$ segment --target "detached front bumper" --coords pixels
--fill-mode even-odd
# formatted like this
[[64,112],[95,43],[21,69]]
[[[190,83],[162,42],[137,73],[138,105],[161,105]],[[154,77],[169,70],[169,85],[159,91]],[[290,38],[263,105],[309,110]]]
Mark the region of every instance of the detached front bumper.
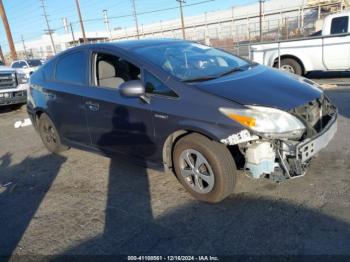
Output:
[[298,144],[296,148],[296,153],[297,157],[301,162],[305,162],[312,158],[315,155],[320,151],[327,146],[334,136],[337,131],[337,114],[335,114],[326,126],[320,133],[313,137],[305,140]]
[[306,139],[298,143],[294,144],[289,141],[281,141],[279,149],[277,149],[277,153],[278,163],[277,167],[274,171],[271,178],[276,181],[303,176],[306,172],[306,171],[311,159],[323,149],[327,146],[337,132],[337,113],[335,112],[331,117],[329,121],[322,131],[312,137]]
[[240,146],[245,155],[245,168],[249,173],[249,175],[253,178],[267,177],[275,182],[279,182],[288,179],[302,176],[305,174],[311,159],[318,153],[327,146],[334,136],[337,131],[337,113],[336,109],[331,114],[327,115],[327,121],[320,132],[312,136],[307,138],[300,142],[287,140],[277,140],[259,139],[245,143]]

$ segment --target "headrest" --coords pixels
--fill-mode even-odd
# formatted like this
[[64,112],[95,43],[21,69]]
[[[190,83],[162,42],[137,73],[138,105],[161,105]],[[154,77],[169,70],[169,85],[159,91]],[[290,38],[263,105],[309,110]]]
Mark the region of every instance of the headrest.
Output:
[[104,60],[98,62],[98,65],[99,79],[104,79],[109,78],[116,77],[116,71],[114,65],[106,61],[102,61]]

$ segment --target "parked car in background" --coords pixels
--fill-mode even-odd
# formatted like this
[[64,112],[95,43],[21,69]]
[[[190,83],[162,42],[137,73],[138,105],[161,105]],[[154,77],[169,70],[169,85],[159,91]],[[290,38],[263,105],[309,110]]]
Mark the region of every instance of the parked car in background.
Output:
[[85,45],[68,50],[56,56],[32,75],[27,105],[28,113],[44,144],[51,152],[58,153],[70,147],[76,147],[109,155],[118,154],[150,166],[161,165],[174,172],[181,183],[193,196],[202,201],[219,202],[233,192],[238,169],[244,169],[251,177],[256,179],[265,177],[277,182],[304,175],[312,157],[329,143],[337,129],[337,110],[318,86],[309,80],[256,64],[220,50],[196,43],[178,40],[141,40],[105,44]]
[[43,63],[44,62],[40,59],[30,59],[26,60],[16,60],[12,62],[11,67],[17,69],[22,69],[28,76],[28,77],[40,67]]
[[27,98],[28,82],[28,78],[26,73],[20,69],[15,69],[8,67],[0,66],[0,106],[11,105],[18,105],[26,103]]
[[279,65],[279,61],[278,57],[280,56],[280,65],[281,69],[299,75],[303,75],[311,71],[346,71],[350,70],[350,10],[339,13],[330,15],[325,18],[322,31],[316,32],[314,36],[307,38],[285,41],[269,43],[255,44],[251,46],[252,56],[252,60],[261,64],[277,68]]

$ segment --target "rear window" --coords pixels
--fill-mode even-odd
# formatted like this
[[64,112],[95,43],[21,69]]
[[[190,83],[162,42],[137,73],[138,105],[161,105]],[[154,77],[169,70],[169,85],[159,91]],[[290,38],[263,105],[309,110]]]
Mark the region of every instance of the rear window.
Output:
[[86,52],[80,51],[66,55],[59,59],[56,65],[56,69],[55,78],[56,81],[73,83],[76,84],[82,84],[86,83],[86,77],[87,59],[85,53]]
[[348,16],[342,16],[344,17],[340,17],[334,18],[332,19],[331,28],[331,34],[335,34],[346,33],[348,32],[349,18]]
[[34,67],[41,66],[42,64],[41,60],[37,59],[33,59],[35,60],[29,60],[27,61],[29,65],[29,66]]

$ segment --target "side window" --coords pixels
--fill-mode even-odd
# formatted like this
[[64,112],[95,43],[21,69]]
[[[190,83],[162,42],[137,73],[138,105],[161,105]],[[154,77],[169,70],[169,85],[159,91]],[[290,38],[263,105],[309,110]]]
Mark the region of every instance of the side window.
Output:
[[348,16],[343,16],[345,17],[337,17],[332,19],[331,28],[331,34],[335,34],[346,33],[348,32],[349,18]]
[[85,53],[81,51],[77,51],[79,52],[72,53],[65,56],[58,60],[56,66],[55,79],[56,81],[69,82],[77,84],[84,84],[86,81],[86,65],[87,61]]
[[97,86],[104,87],[113,88],[117,89],[121,84],[127,81],[134,80],[140,80],[140,69],[136,66],[129,62],[123,59],[113,55],[101,53],[97,53],[95,56],[95,70],[96,74],[95,77]]
[[144,80],[146,89],[146,93],[151,94],[164,96],[173,97],[178,97],[178,96],[173,90],[169,88],[164,84],[157,78],[148,72],[146,71],[144,71]]
[[12,68],[19,68],[19,62],[15,62],[12,64]]
[[28,65],[23,61],[22,61],[20,62],[19,63],[19,68],[23,68]]

